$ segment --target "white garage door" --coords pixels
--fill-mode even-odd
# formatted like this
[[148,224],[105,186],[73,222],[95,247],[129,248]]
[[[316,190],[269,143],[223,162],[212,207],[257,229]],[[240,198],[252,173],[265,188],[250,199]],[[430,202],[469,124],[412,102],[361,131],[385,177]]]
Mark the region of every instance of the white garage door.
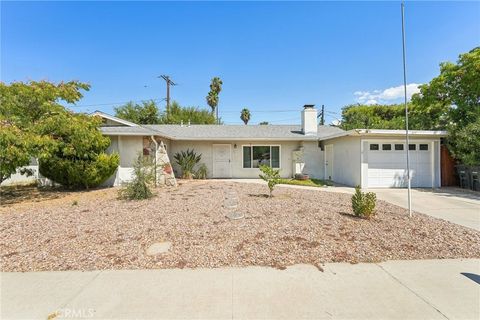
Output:
[[[406,158],[405,143],[384,141],[376,142],[370,141],[368,145],[368,187],[407,187],[407,179]],[[412,142],[409,147],[410,153],[410,169],[412,179],[411,181],[412,187],[432,187],[432,168],[433,164],[432,155],[431,144],[427,142]]]

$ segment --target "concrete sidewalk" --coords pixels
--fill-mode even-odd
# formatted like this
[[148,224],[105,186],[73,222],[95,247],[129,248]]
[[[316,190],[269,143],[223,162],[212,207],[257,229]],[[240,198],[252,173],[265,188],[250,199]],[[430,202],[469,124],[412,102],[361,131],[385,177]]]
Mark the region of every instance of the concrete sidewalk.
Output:
[[103,319],[190,319],[194,318],[211,319],[316,319],[320,318],[333,319],[478,319],[480,315],[480,284],[473,281],[480,276],[480,260],[448,260],[394,261],[375,264],[326,264],[324,273],[311,266],[299,265],[280,270],[262,267],[182,270],[131,270],[117,271],[1,273],[1,319],[45,319],[56,312],[58,316],[52,319],[86,318]]

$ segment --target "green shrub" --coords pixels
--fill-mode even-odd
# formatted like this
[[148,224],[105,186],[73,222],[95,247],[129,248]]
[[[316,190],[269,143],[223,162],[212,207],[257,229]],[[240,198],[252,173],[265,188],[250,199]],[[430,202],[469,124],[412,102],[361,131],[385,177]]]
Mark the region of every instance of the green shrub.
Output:
[[52,140],[50,152],[40,153],[39,158],[39,172],[47,178],[68,188],[85,188],[96,187],[108,179],[115,171],[119,163],[119,158],[118,154],[106,154],[105,151],[110,143],[110,139],[102,135],[98,128],[101,122],[101,119],[82,114],[59,113],[51,116],[41,121],[36,129],[41,134],[50,136]]
[[204,163],[202,163],[197,170],[194,175],[194,178],[199,179],[207,179],[208,172],[207,167]]
[[192,179],[195,165],[200,162],[201,158],[201,154],[197,155],[194,150],[187,149],[187,151],[185,151],[177,152],[174,156],[174,158],[180,167],[182,171],[182,176],[180,176],[184,179]]
[[276,184],[279,184],[281,180],[279,172],[280,172],[280,169],[274,169],[267,165],[260,165],[259,168],[262,173],[262,174],[259,175],[259,177],[268,183],[268,187],[270,192],[270,197],[272,197],[272,193]]
[[355,193],[352,197],[352,206],[355,216],[369,218],[375,214],[376,198],[376,194],[372,192],[365,193],[361,191],[360,187],[356,185],[355,189]]
[[151,190],[152,185],[154,185],[156,177],[155,174],[155,165],[150,157],[145,157],[141,154],[139,154],[133,166],[133,179],[129,182],[125,184],[123,188],[119,190],[119,197],[128,200],[136,200],[147,199],[153,196],[153,192]]

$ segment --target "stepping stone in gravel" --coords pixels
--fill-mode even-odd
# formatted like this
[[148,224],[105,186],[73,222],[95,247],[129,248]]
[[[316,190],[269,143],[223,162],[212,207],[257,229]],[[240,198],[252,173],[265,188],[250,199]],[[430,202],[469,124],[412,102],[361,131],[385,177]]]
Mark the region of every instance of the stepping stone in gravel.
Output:
[[171,242],[160,242],[158,243],[154,243],[147,248],[146,253],[146,254],[150,256],[157,255],[163,253],[168,252],[171,246]]

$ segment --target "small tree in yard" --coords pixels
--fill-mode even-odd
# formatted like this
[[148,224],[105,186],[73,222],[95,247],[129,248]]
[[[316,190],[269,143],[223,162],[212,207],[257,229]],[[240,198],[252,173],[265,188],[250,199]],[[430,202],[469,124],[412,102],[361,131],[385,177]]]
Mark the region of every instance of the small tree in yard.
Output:
[[154,163],[150,157],[145,157],[140,153],[137,158],[133,166],[134,174],[134,178],[129,182],[125,184],[123,188],[119,192],[119,197],[124,199],[131,200],[138,200],[147,199],[153,196],[153,192],[151,190],[151,186],[154,185],[156,177],[155,172],[156,168]]
[[366,193],[362,192],[359,186],[355,186],[355,193],[352,197],[352,208],[355,216],[369,218],[374,215],[375,215],[376,197],[375,193],[371,192]]
[[277,184],[280,182],[280,169],[274,169],[271,167],[267,165],[260,165],[259,168],[262,173],[262,174],[259,175],[259,177],[268,183],[268,187],[270,192],[270,197],[272,197],[272,193],[275,186]]

